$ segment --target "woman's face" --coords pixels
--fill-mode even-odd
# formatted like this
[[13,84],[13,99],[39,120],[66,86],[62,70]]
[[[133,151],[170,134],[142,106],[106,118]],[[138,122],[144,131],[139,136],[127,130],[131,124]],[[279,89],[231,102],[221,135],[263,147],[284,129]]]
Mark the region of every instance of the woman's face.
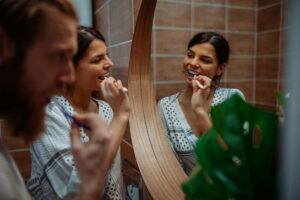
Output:
[[221,75],[223,72],[224,67],[220,66],[218,66],[218,62],[216,52],[214,47],[209,43],[200,43],[202,44],[197,44],[188,49],[183,63],[183,68],[185,76],[185,79],[188,84],[191,84],[192,80],[195,76],[201,75],[206,76],[212,79],[217,75]]
[[78,65],[76,69],[76,84],[75,82],[76,87],[80,87],[81,89],[95,91],[99,91],[100,89],[100,83],[103,81],[104,77],[109,76],[109,71],[113,64],[109,57],[108,56],[108,51],[106,46],[104,42],[100,40],[95,40],[91,42],[91,43],[84,56],[79,60]]

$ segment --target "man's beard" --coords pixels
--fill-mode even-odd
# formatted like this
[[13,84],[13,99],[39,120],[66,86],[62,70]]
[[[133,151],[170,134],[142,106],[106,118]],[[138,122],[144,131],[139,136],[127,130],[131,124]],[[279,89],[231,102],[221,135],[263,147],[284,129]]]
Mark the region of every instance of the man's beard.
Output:
[[35,102],[35,95],[30,92],[30,88],[27,85],[27,89],[19,83],[21,82],[22,70],[18,69],[16,63],[7,63],[6,65],[2,64],[0,68],[0,118],[4,118],[5,122],[8,127],[9,132],[15,136],[23,138],[25,142],[29,143],[35,139],[43,130],[44,124],[45,112],[44,107],[39,107]]
[[18,137],[22,137],[23,138],[25,142],[29,143],[31,142],[39,136],[39,134],[43,132],[44,128],[45,108],[36,106],[31,100],[32,100],[30,96],[25,95],[26,99],[24,98],[19,98],[21,99],[20,103],[16,106],[14,106],[14,110],[11,115],[11,118],[6,121],[10,128],[11,126],[12,134]]

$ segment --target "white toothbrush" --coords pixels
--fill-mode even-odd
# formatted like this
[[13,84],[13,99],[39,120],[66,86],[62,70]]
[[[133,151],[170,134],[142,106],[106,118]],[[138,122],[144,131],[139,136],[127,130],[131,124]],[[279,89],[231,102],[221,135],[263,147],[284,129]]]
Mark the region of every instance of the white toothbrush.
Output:
[[[204,87],[202,84],[201,85],[199,81],[195,79],[195,81],[197,85],[200,89],[205,89],[205,85]],[[196,78],[196,75],[194,75],[194,78]]]
[[[100,76],[99,78],[102,80],[104,80],[106,78],[111,77],[108,75],[104,76]],[[127,93],[128,91],[129,90],[125,87],[122,87],[122,91],[123,93]]]

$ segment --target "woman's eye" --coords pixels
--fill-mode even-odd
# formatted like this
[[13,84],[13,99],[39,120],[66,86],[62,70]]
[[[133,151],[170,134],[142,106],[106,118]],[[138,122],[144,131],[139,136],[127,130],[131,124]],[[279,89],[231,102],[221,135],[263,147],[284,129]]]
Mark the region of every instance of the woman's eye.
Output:
[[103,57],[97,57],[93,59],[92,62],[93,63],[97,64],[98,63],[102,61]]
[[204,59],[206,58],[202,59],[202,62],[207,63],[211,63],[211,60],[209,59]]

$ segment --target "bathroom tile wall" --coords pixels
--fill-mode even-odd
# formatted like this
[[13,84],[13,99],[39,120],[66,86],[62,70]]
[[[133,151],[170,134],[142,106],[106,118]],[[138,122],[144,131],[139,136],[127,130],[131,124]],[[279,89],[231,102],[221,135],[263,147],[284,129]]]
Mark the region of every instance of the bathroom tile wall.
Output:
[[256,49],[257,53],[256,60],[256,69],[255,74],[256,80],[255,87],[256,105],[265,108],[269,110],[276,111],[278,103],[275,97],[275,91],[280,90],[282,91],[284,80],[284,61],[285,49],[284,51],[285,44],[284,35],[287,29],[286,20],[286,9],[287,1],[273,0],[258,0],[257,17],[257,45]]
[[[287,31],[286,14],[287,0],[162,0],[158,0],[155,17],[153,33],[152,61],[154,70],[153,77],[157,95],[157,99],[172,94],[184,87],[181,71],[183,58],[188,40],[195,32],[210,30],[222,33],[230,40],[232,54],[222,81],[222,86],[239,88],[243,91],[247,99],[257,105],[271,110],[275,110],[277,103],[274,96],[274,90],[281,89],[285,81],[284,77],[285,69],[283,56],[287,53],[284,50],[285,44],[284,37]],[[141,0],[94,0],[94,17],[95,27],[103,33],[106,39],[111,57],[115,64],[112,73],[127,85],[127,74],[131,43],[134,26]],[[5,129],[2,125],[1,130],[4,142],[15,159],[25,180],[30,177],[31,164],[28,146],[20,139],[13,138],[6,134]],[[140,176],[133,152],[129,129],[121,146],[125,178],[125,182],[137,184]]]
[[[128,78],[128,69],[131,45],[134,28],[134,26],[141,2],[141,0],[94,0],[94,27],[104,35],[109,51],[109,55],[114,63],[112,70],[112,75],[120,79],[125,86],[127,86]],[[134,155],[128,127],[121,146],[124,181],[126,185],[133,184],[138,186],[141,176]]]
[[222,79],[222,86],[227,87],[234,87],[242,90],[248,101],[269,110],[275,111],[277,107],[277,102],[274,95],[274,90],[282,90],[284,79],[284,35],[287,29],[286,20],[286,13],[287,1],[283,0],[206,0],[188,0],[184,1],[166,0],[158,0],[155,18],[153,36],[152,61],[154,70],[153,75],[156,88],[157,99],[161,98],[181,90],[183,85],[182,65],[187,43],[194,34],[200,31],[215,31],[221,33],[229,40],[231,49],[231,56],[224,75]]
[[256,38],[256,20],[257,0],[251,0],[242,1],[234,0],[188,0],[184,1],[164,0],[159,0],[156,7],[153,37],[152,59],[154,71],[153,73],[156,89],[157,99],[169,95],[182,89],[184,85],[182,70],[182,63],[186,50],[187,43],[192,36],[198,32],[203,31],[215,31],[221,33],[229,40],[231,48],[231,57],[222,80],[222,86],[227,87],[234,87],[242,90],[250,102],[255,102],[255,65],[256,54],[255,50]]

